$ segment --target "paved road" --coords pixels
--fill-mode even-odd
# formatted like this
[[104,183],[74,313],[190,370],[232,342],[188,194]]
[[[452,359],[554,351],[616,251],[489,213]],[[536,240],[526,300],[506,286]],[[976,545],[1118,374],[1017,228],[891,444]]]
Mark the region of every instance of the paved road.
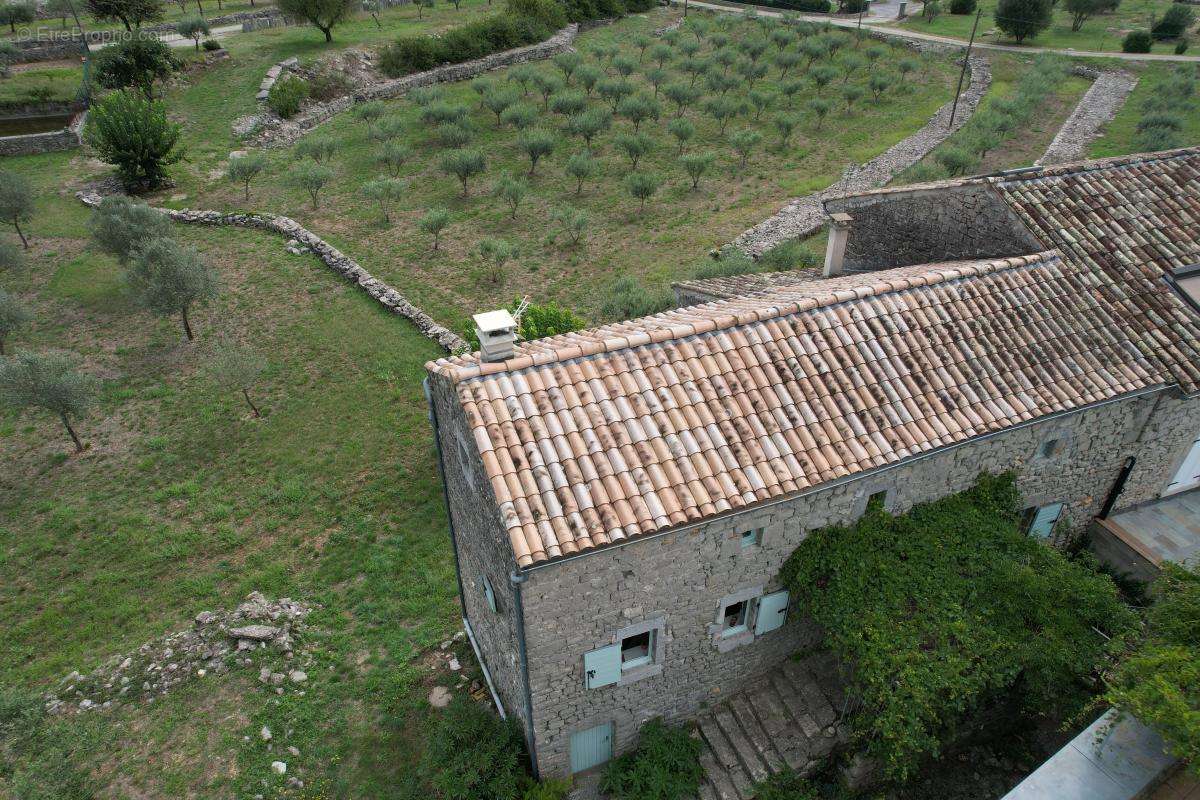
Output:
[[[175,48],[194,47],[195,43],[193,39],[183,37],[174,33],[164,33],[157,36],[161,41],[171,47]],[[242,32],[242,24],[213,27],[209,38],[221,39],[231,34]],[[92,50],[101,49],[116,43],[116,40],[90,44]]]
[[[1040,53],[1057,53],[1073,57],[1108,58],[1131,61],[1200,62],[1200,55],[1144,54],[1113,52],[1102,52],[1030,46],[1018,46],[977,42],[973,46],[979,50],[990,50],[1025,54]],[[965,48],[967,43],[962,40],[918,32],[886,25],[870,24],[865,19],[861,28],[893,37],[933,42]],[[857,18],[807,15],[798,15],[802,19],[815,22],[828,22],[841,27],[854,28],[859,24]],[[743,7],[734,7],[698,0],[688,0],[689,7],[698,7],[735,13],[743,13]],[[754,7],[759,16],[783,17],[785,13],[760,7]],[[684,0],[670,0],[677,5],[682,5]],[[885,13],[874,19],[888,18]]]

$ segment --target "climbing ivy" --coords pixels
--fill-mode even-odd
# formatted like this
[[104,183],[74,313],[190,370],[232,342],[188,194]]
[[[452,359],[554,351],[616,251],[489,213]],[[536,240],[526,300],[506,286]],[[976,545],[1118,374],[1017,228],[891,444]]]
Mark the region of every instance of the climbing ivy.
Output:
[[973,488],[894,516],[874,505],[850,527],[833,527],[813,532],[783,566],[783,578],[797,604],[823,626],[827,645],[852,666],[849,693],[862,704],[854,720],[857,735],[869,754],[882,760],[888,778],[904,781],[926,757],[936,756],[974,711],[1012,702],[1014,713],[1050,713],[1068,710],[1087,698],[1087,680],[1112,657],[1134,624],[1136,615],[1123,605],[1111,580],[1096,571],[1090,557],[1073,559],[1021,533],[1018,521],[1021,503],[1011,475],[984,475]]

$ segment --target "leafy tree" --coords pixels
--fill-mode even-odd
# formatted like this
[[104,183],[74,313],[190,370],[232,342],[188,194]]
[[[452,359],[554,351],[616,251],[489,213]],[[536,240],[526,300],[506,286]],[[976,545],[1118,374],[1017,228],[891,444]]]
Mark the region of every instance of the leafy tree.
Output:
[[79,453],[85,449],[72,424],[72,420],[83,417],[94,403],[98,387],[96,378],[78,370],[76,358],[69,354],[60,352],[39,353],[19,352],[13,357],[0,361],[0,401],[15,408],[35,407],[57,414]]
[[775,65],[780,69],[779,78],[782,79],[801,62],[801,55],[789,49],[779,53],[774,57]]
[[637,133],[632,135],[619,135],[614,138],[613,143],[615,147],[629,158],[632,170],[636,170],[640,159],[648,153],[653,148],[653,141],[644,133]]
[[319,207],[319,194],[332,179],[334,175],[332,168],[317,163],[305,161],[298,164],[292,169],[291,180],[296,186],[309,194],[312,207],[314,209]]
[[961,147],[953,145],[947,145],[936,152],[934,157],[937,162],[946,169],[951,176],[956,176],[964,174],[974,166],[976,161],[973,155]]
[[35,200],[32,185],[23,174],[0,170],[0,222],[12,224],[25,249],[29,248],[28,240],[21,227],[22,223],[28,224],[32,220],[35,204]]
[[433,237],[432,249],[437,252],[439,245],[440,235],[448,226],[451,220],[450,212],[442,208],[432,208],[419,220],[418,225],[422,232],[429,234]]
[[737,103],[731,99],[725,97],[709,98],[705,105],[705,110],[719,125],[719,130],[722,136],[725,134],[726,127],[731,120],[738,115],[740,109]]
[[627,78],[637,71],[637,63],[631,58],[621,55],[619,55],[612,60],[611,65],[614,70],[623,78]]
[[92,105],[88,118],[84,137],[88,144],[95,149],[102,160],[117,167],[119,175],[127,186],[159,188],[166,178],[165,168],[184,157],[179,145],[181,126],[167,118],[165,103],[153,100],[134,90],[126,89],[108,94]]
[[332,136],[313,135],[302,138],[295,146],[294,153],[299,158],[309,158],[317,164],[324,164],[334,156],[339,148],[339,144]]
[[1132,650],[1115,671],[1105,695],[1106,700],[1121,711],[1129,713],[1156,730],[1165,740],[1171,752],[1185,762],[1193,775],[1200,778],[1200,572],[1197,568],[1166,562],[1153,586],[1154,603],[1148,611],[1145,637]]
[[489,91],[482,96],[481,101],[483,107],[495,114],[497,127],[501,125],[503,113],[519,101],[519,95],[515,90],[498,88]]
[[582,64],[575,70],[575,77],[577,84],[583,88],[587,96],[590,97],[597,84],[603,78],[603,71],[593,65],[587,64]]
[[699,98],[699,91],[689,86],[679,83],[673,83],[668,85],[664,88],[663,93],[671,102],[676,103],[676,116],[682,116],[687,108],[695,104]]
[[1051,0],[999,0],[994,15],[996,27],[1020,43],[1027,38],[1034,38],[1051,24],[1052,4]]
[[575,72],[583,65],[583,59],[581,55],[573,50],[557,54],[552,58],[552,62],[560,71],[563,75],[564,81],[569,85]]
[[661,718],[654,718],[641,727],[637,746],[634,750],[615,759],[607,766],[601,780],[601,790],[608,796],[621,800],[671,800],[695,796],[705,771],[698,760],[702,749],[699,739],[693,737],[687,727],[666,725]]
[[755,83],[766,75],[767,67],[765,64],[745,61],[738,64],[737,69],[738,74],[742,76],[748,87],[753,87]]
[[657,175],[641,172],[633,172],[626,177],[625,186],[630,195],[639,200],[639,214],[643,213],[647,201],[655,195],[661,186],[662,181]]
[[375,100],[356,105],[354,109],[354,116],[365,123],[369,134],[375,125],[386,113],[386,105],[381,101]]
[[124,195],[113,195],[104,198],[91,214],[89,225],[92,240],[102,251],[114,256],[122,266],[127,265],[141,247],[151,240],[170,237],[172,233],[170,219],[163,213],[150,207],[143,202],[134,200]]
[[635,133],[639,130],[642,123],[648,119],[657,120],[661,113],[660,105],[654,100],[643,95],[632,95],[621,100],[617,107],[617,113],[632,123]]
[[378,163],[385,168],[390,176],[394,178],[398,177],[403,166],[412,156],[412,149],[403,143],[389,141],[384,143],[377,156]]
[[940,0],[930,0],[930,2],[926,2],[922,9],[922,17],[927,22],[931,22],[941,15],[943,9]]
[[5,346],[8,337],[27,326],[33,320],[33,315],[25,305],[15,296],[0,290],[0,356],[6,355]]
[[689,141],[694,138],[696,131],[694,124],[685,118],[678,118],[670,121],[667,126],[668,132],[677,140],[678,146],[677,154],[681,156],[684,152]]
[[774,100],[774,96],[765,92],[755,90],[748,93],[748,98],[755,111],[754,119],[757,121],[761,118],[762,113],[772,105]]
[[1151,30],[1152,39],[1159,40],[1176,38],[1184,34],[1195,20],[1195,13],[1190,6],[1184,3],[1172,3],[1160,18],[1156,21]]
[[762,134],[757,131],[749,129],[737,130],[729,136],[729,141],[731,146],[740,158],[739,169],[744,170],[750,156],[762,141]]
[[530,188],[526,182],[505,172],[493,187],[493,195],[499,198],[509,205],[512,219],[515,219],[520,204],[527,195]]
[[249,202],[250,196],[250,183],[266,169],[267,159],[260,153],[250,153],[230,159],[227,171],[227,177],[233,182],[242,184],[244,188],[244,199]]
[[[418,19],[423,21],[423,11],[426,9],[433,9],[435,6],[436,0],[414,0],[414,4],[417,8],[418,12]],[[326,41],[330,41],[328,37]]]
[[566,165],[566,173],[576,180],[576,195],[581,195],[584,183],[596,174],[598,167],[597,161],[588,153],[578,153],[570,156]]
[[213,352],[210,363],[210,371],[217,383],[225,387],[239,392],[250,409],[254,418],[261,418],[261,411],[251,398],[250,390],[259,379],[266,366],[266,361],[259,353],[247,347],[229,343],[223,343]]
[[594,108],[572,117],[568,123],[568,128],[571,133],[582,138],[590,153],[594,138],[611,127],[611,114],[604,109]]
[[145,23],[152,23],[160,21],[164,14],[163,3],[159,0],[86,0],[86,7],[90,15],[98,22],[121,22],[127,31],[132,31]]
[[518,798],[522,796],[525,774],[521,759],[523,741],[520,732],[512,720],[506,721],[475,703],[457,696],[446,708],[436,715],[431,732],[417,769],[419,776],[432,789],[431,796],[447,800],[478,800],[482,798]]
[[772,119],[772,124],[779,136],[779,146],[782,151],[787,145],[789,140],[798,124],[798,119],[794,115],[786,113],[778,113]]
[[531,64],[521,64],[510,70],[507,79],[508,81],[518,83],[521,87],[523,97],[529,95],[529,88],[538,72]]
[[560,91],[564,88],[564,84],[557,76],[547,73],[539,72],[535,72],[533,76],[533,83],[538,92],[543,97],[543,110],[547,110],[549,105],[549,98]]
[[634,92],[632,84],[628,81],[623,79],[605,79],[598,83],[596,90],[600,97],[609,103],[614,113],[621,100]]
[[712,169],[716,159],[714,154],[705,152],[682,155],[679,160],[692,182],[692,189],[696,190],[702,177]]
[[1003,138],[999,131],[994,129],[978,128],[973,133],[968,142],[968,146],[979,158],[983,158],[988,152],[992,150],[1003,142]]
[[556,145],[556,137],[547,131],[536,129],[524,131],[517,139],[517,147],[530,159],[529,177],[534,175],[538,161],[551,155]]
[[126,277],[129,288],[136,302],[156,315],[165,317],[179,313],[187,341],[194,339],[189,317],[190,309],[197,304],[204,304],[217,296],[219,283],[216,271],[206,264],[194,248],[182,245],[170,238],[156,238],[144,243],[135,253]]
[[60,18],[61,22],[61,27],[65,30],[67,26],[67,18],[72,15],[72,6],[70,0],[47,0],[45,7],[46,12],[51,15]]
[[1065,5],[1066,9],[1072,16],[1071,30],[1076,32],[1080,31],[1085,21],[1096,14],[1101,13],[1106,9],[1110,0],[1066,0]]
[[1074,559],[1024,534],[1019,526],[1021,499],[1012,475],[982,475],[972,488],[893,516],[874,503],[850,526],[813,531],[785,563],[780,576],[797,612],[811,616],[823,628],[826,645],[854,669],[849,676],[848,693],[864,707],[854,720],[868,754],[880,759],[889,778],[904,780],[929,756],[936,757],[969,716],[996,703],[1031,714],[1074,711],[1090,700],[1084,683],[1117,653],[1133,625],[1134,617],[1121,601],[1113,582],[1085,555]]
[[[282,12],[289,16],[306,20],[324,34],[326,42],[332,42],[332,29],[338,24],[348,18],[355,7],[354,0],[277,0],[277,5]],[[419,12],[422,5],[418,5]]]
[[397,178],[388,178],[380,177],[367,182],[362,186],[364,195],[378,204],[385,223],[390,223],[390,211],[392,207],[404,194],[405,184]]
[[652,47],[649,52],[649,56],[657,65],[660,69],[664,67],[667,62],[671,60],[673,54],[671,47],[664,44],[659,44]]
[[578,245],[589,226],[590,218],[585,211],[569,206],[565,206],[557,209],[553,213],[552,218],[561,228],[563,233],[569,238],[572,245]]
[[91,77],[101,88],[110,89],[138,88],[147,97],[152,96],[154,83],[164,81],[180,67],[180,62],[171,52],[170,47],[158,39],[147,36],[135,36],[101,49],[91,57]]
[[489,264],[489,275],[492,283],[497,284],[504,283],[504,267],[516,254],[515,247],[505,240],[488,238],[481,241],[478,246],[478,252],[481,258]]
[[849,84],[842,87],[841,94],[846,104],[846,109],[848,113],[855,103],[862,98],[865,92],[863,88],[856,84]]
[[518,130],[525,130],[533,126],[538,121],[538,111],[532,106],[525,103],[517,103],[506,108],[502,113],[501,118],[502,122],[509,125]]
[[633,38],[632,43],[639,51],[639,62],[644,60],[646,51],[654,41],[650,37],[644,34],[638,34]]
[[567,117],[583,112],[587,107],[587,100],[585,95],[579,92],[565,91],[552,96],[550,100],[550,109],[555,113]]
[[36,12],[34,6],[27,2],[9,2],[0,7],[0,23],[9,24],[11,32],[16,34],[16,24],[30,24],[36,19]]
[[441,169],[445,174],[453,176],[460,180],[463,197],[468,196],[468,183],[470,179],[483,173],[486,168],[486,160],[482,152],[478,150],[463,149],[452,151],[443,155],[439,163]]
[[194,40],[195,46],[195,50],[199,52],[200,39],[204,36],[209,35],[211,32],[207,22],[201,17],[195,16],[182,19],[175,26],[176,33],[185,38],[190,38]]
[[868,86],[873,96],[875,102],[878,103],[882,96],[891,85],[891,79],[888,75],[877,73],[871,75],[868,81]]

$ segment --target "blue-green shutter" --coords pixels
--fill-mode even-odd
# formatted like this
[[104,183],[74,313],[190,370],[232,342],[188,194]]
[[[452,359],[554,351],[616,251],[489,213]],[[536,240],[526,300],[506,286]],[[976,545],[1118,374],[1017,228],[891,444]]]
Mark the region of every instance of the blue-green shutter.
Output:
[[611,722],[587,730],[573,733],[570,739],[570,767],[572,774],[586,770],[610,760],[612,753],[612,740],[613,726]]
[[782,626],[786,618],[789,600],[789,595],[787,591],[780,591],[760,597],[758,605],[758,613],[755,625],[755,635],[761,635],[773,631]]
[[1051,534],[1054,525],[1060,516],[1063,508],[1063,503],[1054,503],[1042,507],[1037,510],[1030,525],[1029,535],[1039,538],[1047,538]]
[[497,606],[494,591],[489,579],[486,575],[482,575],[482,581],[485,595],[488,605],[492,612],[497,612]]
[[621,675],[621,648],[620,643],[585,653],[584,657],[585,685],[589,690],[617,683]]

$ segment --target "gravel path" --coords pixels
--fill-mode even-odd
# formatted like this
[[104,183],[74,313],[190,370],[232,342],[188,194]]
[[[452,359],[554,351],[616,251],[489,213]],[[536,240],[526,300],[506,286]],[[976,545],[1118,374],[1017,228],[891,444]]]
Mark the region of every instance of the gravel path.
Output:
[[1125,70],[1103,72],[1098,76],[1060,129],[1044,154],[1036,161],[1035,165],[1048,165],[1075,161],[1086,157],[1086,148],[1100,133],[1102,128],[1113,119],[1137,84],[1139,78]]
[[773,216],[739,235],[732,244],[756,257],[788,240],[806,237],[820,229],[825,220],[823,201],[828,197],[868,190],[884,186],[899,172],[919,161],[969,120],[991,83],[989,63],[983,57],[971,56],[970,63],[971,83],[961,96],[953,129],[948,126],[953,100],[943,105],[921,129],[864,164],[850,167],[837,182],[815,194],[792,200]]

